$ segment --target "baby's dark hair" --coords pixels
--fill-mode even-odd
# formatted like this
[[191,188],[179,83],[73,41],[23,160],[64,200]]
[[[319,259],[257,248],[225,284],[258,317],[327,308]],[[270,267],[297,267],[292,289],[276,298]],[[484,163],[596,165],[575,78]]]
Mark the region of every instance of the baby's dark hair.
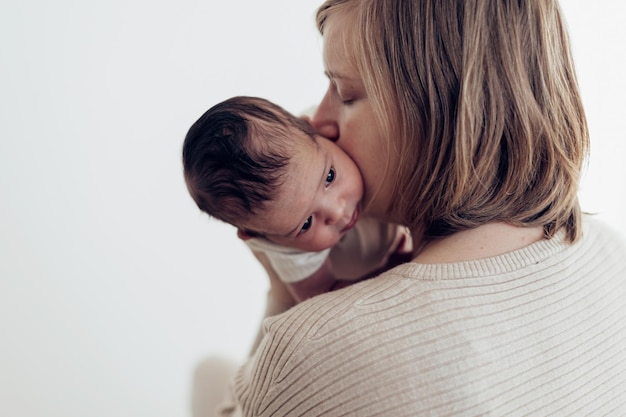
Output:
[[191,126],[185,138],[182,153],[184,176],[189,193],[200,209],[210,216],[239,227],[274,200],[293,152],[293,138],[301,131],[314,140],[315,132],[308,123],[267,100],[261,98],[238,96],[219,103],[208,110]]

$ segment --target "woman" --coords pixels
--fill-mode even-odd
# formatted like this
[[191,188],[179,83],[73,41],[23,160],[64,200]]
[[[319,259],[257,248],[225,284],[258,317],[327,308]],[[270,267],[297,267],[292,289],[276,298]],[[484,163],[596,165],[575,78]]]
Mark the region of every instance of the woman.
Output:
[[[581,214],[576,195],[580,172],[588,147],[588,133],[564,26],[556,1],[546,0],[329,0],[318,9],[318,26],[324,38],[324,59],[330,86],[312,122],[319,132],[333,139],[355,159],[364,176],[368,214],[411,227],[418,250],[414,259],[373,279],[311,299],[265,321],[266,334],[253,356],[234,378],[234,409],[246,416],[581,415],[626,415],[626,245],[597,221]],[[276,298],[281,299],[281,287],[271,284]]]

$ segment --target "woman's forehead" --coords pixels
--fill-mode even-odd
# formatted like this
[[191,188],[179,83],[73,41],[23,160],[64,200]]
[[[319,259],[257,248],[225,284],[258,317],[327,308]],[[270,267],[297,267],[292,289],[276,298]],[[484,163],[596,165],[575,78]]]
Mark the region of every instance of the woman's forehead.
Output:
[[338,78],[347,77],[356,73],[355,56],[357,46],[353,38],[355,37],[348,34],[352,33],[346,29],[344,24],[346,20],[341,14],[329,18],[324,32],[323,53],[324,64],[328,76],[332,78]]

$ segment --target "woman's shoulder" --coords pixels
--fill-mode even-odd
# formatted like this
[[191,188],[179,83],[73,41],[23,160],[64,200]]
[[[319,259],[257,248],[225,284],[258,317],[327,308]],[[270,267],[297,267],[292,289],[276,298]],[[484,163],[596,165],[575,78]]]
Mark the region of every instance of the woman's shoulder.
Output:
[[[581,288],[594,288],[604,283],[626,286],[626,239],[609,225],[594,216],[585,216],[583,238],[574,244],[567,243],[564,231],[549,240],[544,240],[507,254],[486,259],[446,264],[420,264],[412,262],[400,265],[379,276],[343,289],[315,297],[266,322],[266,331],[280,339],[289,340],[293,349],[318,349],[322,346],[347,344],[349,339],[365,335],[371,339],[399,338],[393,334],[406,326],[422,340],[436,339],[445,334],[466,333],[474,327],[467,325],[481,320],[485,326],[495,317],[481,314],[496,305],[500,308],[526,311],[517,305],[533,300],[541,292],[541,302],[534,301],[533,308],[540,310],[559,303],[559,297],[551,298],[555,294],[547,288],[569,288],[571,297]],[[590,265],[612,268],[617,273],[609,275],[590,269]],[[443,325],[432,326],[433,320]]]
[[[429,349],[427,339],[434,340],[434,335],[423,334],[410,325],[423,309],[409,299],[416,295],[404,287],[402,277],[390,271],[382,276],[336,291],[318,296],[301,303],[282,314],[264,321],[265,335],[246,371],[241,373],[236,388],[238,395],[244,398],[244,408],[260,415],[317,415],[333,416],[354,413],[365,416],[388,415],[387,404],[379,400],[419,383],[417,374],[409,376],[415,360]],[[309,408],[312,403],[318,406],[314,409]]]
[[[588,354],[609,337],[616,341],[626,341],[626,333],[621,324],[626,318],[622,300],[626,290],[626,257],[618,237],[599,221],[586,219],[584,238],[574,245],[564,244],[562,236],[530,246],[515,255],[473,262],[432,267],[411,263],[399,266],[378,277],[338,291],[317,296],[265,321],[266,335],[245,373],[240,374],[238,393],[247,400],[246,407],[271,415],[344,415],[359,410],[358,415],[396,415],[386,407],[401,407],[401,414],[415,415],[443,404],[448,411],[464,409],[492,410],[505,404],[503,415],[522,395],[547,408],[571,407],[576,388],[565,378],[556,378],[571,372],[626,372],[626,344],[616,344],[610,361],[598,362]],[[622,384],[605,384],[593,379],[588,381],[600,395],[612,395]],[[560,385],[556,388],[573,396],[563,395],[563,401],[546,402],[549,397],[541,387],[552,387],[556,380]],[[531,374],[537,384],[518,384]],[[318,404],[312,414],[310,404]],[[494,395],[487,399],[485,391]]]
[[302,332],[306,328],[308,340],[314,340],[336,332],[340,335],[344,331],[357,331],[360,324],[369,328],[387,325],[386,321],[409,314],[421,315],[430,313],[442,314],[445,309],[440,301],[450,296],[457,302],[466,298],[471,298],[483,291],[490,292],[495,288],[505,288],[509,285],[520,285],[525,280],[541,279],[545,276],[552,277],[558,269],[564,266],[575,269],[592,258],[597,262],[606,261],[612,256],[626,263],[626,240],[608,224],[593,216],[585,216],[583,236],[579,242],[571,244],[566,241],[564,232],[557,233],[554,238],[538,242],[518,250],[502,255],[480,260],[442,264],[422,264],[411,262],[400,265],[376,277],[340,290],[318,296],[294,307],[284,314],[269,319],[266,324],[268,331]]
[[338,334],[334,337],[340,338],[343,333],[358,330],[354,327],[361,317],[375,315],[379,308],[387,308],[382,306],[391,301],[402,291],[398,286],[402,277],[390,271],[381,276],[351,285],[343,289],[320,295],[300,303],[284,313],[265,320],[264,325],[266,332],[270,334],[280,334],[280,337],[296,337],[302,339],[290,340],[295,343],[310,343],[330,337],[334,334]]

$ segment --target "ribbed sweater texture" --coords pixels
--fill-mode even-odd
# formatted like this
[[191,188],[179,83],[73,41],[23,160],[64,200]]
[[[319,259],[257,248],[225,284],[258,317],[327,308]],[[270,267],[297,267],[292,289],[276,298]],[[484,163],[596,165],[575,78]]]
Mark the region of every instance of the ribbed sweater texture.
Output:
[[335,292],[318,296],[264,322],[266,334],[258,349],[237,374],[232,389],[242,416],[517,416],[626,416],[626,244],[613,231],[593,218],[585,218],[583,239],[572,245],[564,241],[564,233],[513,252],[484,260],[432,265],[409,263],[395,268],[378,277]]

